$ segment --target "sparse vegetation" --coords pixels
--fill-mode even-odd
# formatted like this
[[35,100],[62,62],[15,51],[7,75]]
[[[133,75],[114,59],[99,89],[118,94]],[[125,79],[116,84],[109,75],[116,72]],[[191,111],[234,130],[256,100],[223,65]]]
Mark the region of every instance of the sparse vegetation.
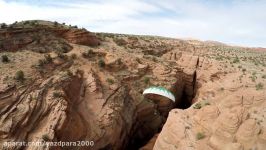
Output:
[[199,140],[203,139],[204,137],[205,139],[205,134],[201,132],[198,132],[196,135],[196,139]]
[[264,86],[262,83],[257,83],[259,84],[256,84],[255,88],[256,86],[256,90],[262,90]]
[[68,56],[60,52],[58,54],[57,52],[57,57],[63,59],[63,60],[67,60],[68,58]]
[[16,72],[15,77],[16,80],[21,82],[25,80],[24,73],[22,70],[20,70]]
[[49,136],[47,134],[43,134],[45,135],[42,135],[42,139],[45,141],[49,141]]
[[0,25],[1,28],[6,28],[7,26],[7,24],[3,23]]
[[127,44],[127,43],[124,39],[120,38],[115,38],[113,39],[115,43],[119,46],[123,46]]
[[7,55],[2,55],[1,58],[2,62],[5,63],[9,62],[9,59]]
[[195,109],[201,109],[202,105],[201,107],[201,103],[197,103],[192,107]]
[[73,54],[71,54],[70,58],[74,60],[75,58],[76,60],[77,56],[74,52]]
[[150,83],[150,78],[148,77],[144,77],[144,83],[146,84]]
[[254,82],[255,82],[257,78],[254,74],[253,76],[250,76],[250,77],[253,83]]
[[39,59],[38,62],[38,67],[42,67],[46,64],[48,64],[52,62],[53,60],[51,56],[49,55],[51,54],[47,54],[43,56],[45,57],[43,59]]
[[59,24],[59,23],[55,21],[54,24],[54,26],[58,26]]
[[233,61],[233,63],[239,63],[240,62],[238,57],[235,57]]
[[43,67],[45,63],[45,60],[43,59],[39,59],[38,61],[38,65],[37,63],[38,67]]
[[46,54],[45,56],[44,54],[45,62],[46,63],[51,63],[52,62],[52,58],[50,54]]
[[82,56],[85,58],[89,58],[93,56],[95,54],[92,49],[88,49],[87,51],[82,53]]
[[62,93],[56,91],[54,92],[53,93],[53,98],[58,98],[62,97]]
[[114,83],[114,80],[110,78],[106,78],[108,79],[106,80],[110,85]]
[[73,74],[69,69],[65,72],[67,72],[67,75],[71,77],[72,75],[73,77]]
[[105,67],[105,63],[103,59],[100,59],[98,62],[98,66],[102,68]]
[[210,102],[206,101],[208,100],[204,100],[200,102],[199,102],[195,104],[194,104],[193,108],[196,109],[200,109],[205,106],[210,105]]

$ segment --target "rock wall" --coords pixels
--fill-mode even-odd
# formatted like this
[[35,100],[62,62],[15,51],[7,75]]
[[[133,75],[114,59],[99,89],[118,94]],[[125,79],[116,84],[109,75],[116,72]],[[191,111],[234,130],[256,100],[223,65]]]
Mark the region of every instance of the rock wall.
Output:
[[53,28],[42,27],[38,28],[15,28],[11,30],[12,29],[0,29],[0,50],[5,51],[14,51],[22,49],[35,50],[35,51],[46,52],[52,51],[54,49],[60,49],[64,52],[66,52],[72,49],[72,47],[67,43],[79,44],[89,46],[97,46],[101,43],[100,42],[95,35],[88,31],[79,29],[71,29]]

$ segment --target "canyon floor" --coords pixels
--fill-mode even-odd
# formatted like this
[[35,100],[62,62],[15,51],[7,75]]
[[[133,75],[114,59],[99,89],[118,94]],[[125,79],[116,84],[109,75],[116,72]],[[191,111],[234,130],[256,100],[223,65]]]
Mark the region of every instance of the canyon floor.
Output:
[[[233,46],[211,41],[186,40],[152,36],[145,36],[103,33],[93,33],[83,29],[55,22],[41,21],[26,21],[4,26],[0,29],[0,145],[1,149],[14,150],[24,149],[29,150],[67,149],[71,150],[101,149],[184,150],[266,150],[266,49]],[[41,146],[5,145],[5,142],[15,142],[18,141],[34,142],[79,141],[93,141],[93,145],[87,146],[69,146],[63,147],[45,145]],[[174,94],[176,101],[172,103],[158,96],[154,98],[163,100],[159,102],[142,96],[143,90],[151,86],[163,86]]]

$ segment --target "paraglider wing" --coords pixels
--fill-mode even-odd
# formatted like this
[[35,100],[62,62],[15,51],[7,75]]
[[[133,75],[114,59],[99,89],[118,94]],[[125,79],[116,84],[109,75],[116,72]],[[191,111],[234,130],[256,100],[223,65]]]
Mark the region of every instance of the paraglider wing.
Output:
[[175,102],[175,98],[173,94],[169,91],[166,89],[162,87],[151,87],[146,89],[145,89],[143,93],[143,95],[149,94],[153,94],[160,95],[166,97],[174,102]]

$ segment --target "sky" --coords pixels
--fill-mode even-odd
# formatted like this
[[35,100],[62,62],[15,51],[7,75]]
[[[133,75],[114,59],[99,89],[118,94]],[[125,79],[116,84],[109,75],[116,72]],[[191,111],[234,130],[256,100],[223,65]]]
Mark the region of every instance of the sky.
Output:
[[95,32],[105,32],[146,35],[156,35],[176,38],[180,38],[218,41],[233,45],[257,47],[266,47],[266,0],[0,0],[0,22],[11,23],[24,20],[47,20],[74,25],[85,28],[90,31]]

